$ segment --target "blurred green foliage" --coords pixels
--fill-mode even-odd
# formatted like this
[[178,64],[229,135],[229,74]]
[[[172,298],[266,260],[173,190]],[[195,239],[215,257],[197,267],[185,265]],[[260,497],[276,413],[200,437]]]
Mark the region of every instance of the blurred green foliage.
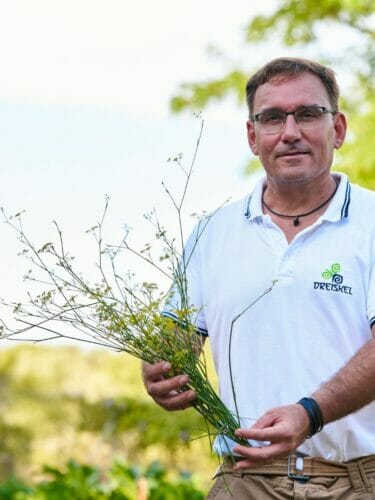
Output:
[[203,500],[204,494],[195,484],[191,476],[186,474],[181,474],[176,478],[172,480],[168,478],[165,468],[161,466],[159,462],[154,462],[144,469],[128,466],[118,462],[111,466],[106,475],[102,474],[98,467],[81,464],[70,460],[62,469],[50,467],[43,468],[48,478],[31,486],[12,477],[0,486],[0,499],[5,500],[104,500]]
[[[120,463],[134,464],[147,475],[151,473],[147,468],[157,460],[166,478],[166,470],[171,476],[180,477],[181,471],[192,473],[202,487],[207,489],[213,472],[217,466],[217,458],[213,456],[207,439],[193,439],[207,433],[204,421],[193,409],[180,412],[167,412],[156,405],[146,393],[141,378],[139,361],[125,354],[99,350],[81,350],[75,347],[49,347],[42,345],[21,344],[11,348],[5,348],[3,343],[0,359],[0,483],[14,476],[32,486],[53,473],[57,482],[57,470],[70,463],[66,471],[71,481],[75,471],[91,481],[95,474],[90,468],[100,471],[112,470],[114,458]],[[24,498],[48,498],[45,496],[32,496]],[[89,464],[87,470],[78,463]],[[48,469],[43,469],[44,464],[48,464]],[[66,498],[81,498],[75,495]],[[123,496],[108,498],[129,498]],[[11,488],[12,480],[6,488]],[[7,498],[4,493],[0,498]]]
[[[307,52],[311,58],[314,53],[314,58],[337,69],[341,68],[346,80],[350,81],[341,100],[341,106],[349,118],[349,131],[346,143],[336,156],[335,169],[346,172],[353,181],[375,190],[375,150],[372,146],[372,139],[375,135],[375,24],[373,0],[286,0],[279,0],[272,14],[256,16],[248,22],[244,32],[244,40],[249,49],[249,61],[254,50],[260,52],[264,43],[271,43],[278,47],[293,47],[303,58]],[[176,95],[171,100],[170,105],[173,112],[180,112],[186,109],[201,110],[211,103],[234,95],[238,103],[245,107],[245,84],[248,78],[257,68],[240,68],[237,62],[233,64],[222,77],[206,81],[181,84]],[[246,168],[246,172],[250,173],[260,166],[259,160],[251,159]],[[350,47],[340,48],[342,39],[353,40]]]

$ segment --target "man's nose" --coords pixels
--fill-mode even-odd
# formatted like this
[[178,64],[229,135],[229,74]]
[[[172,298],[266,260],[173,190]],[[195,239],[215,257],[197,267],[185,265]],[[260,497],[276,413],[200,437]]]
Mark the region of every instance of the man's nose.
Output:
[[281,139],[286,142],[292,142],[300,138],[301,136],[301,130],[298,124],[295,119],[295,115],[290,114],[286,116],[286,120],[283,126],[281,134]]

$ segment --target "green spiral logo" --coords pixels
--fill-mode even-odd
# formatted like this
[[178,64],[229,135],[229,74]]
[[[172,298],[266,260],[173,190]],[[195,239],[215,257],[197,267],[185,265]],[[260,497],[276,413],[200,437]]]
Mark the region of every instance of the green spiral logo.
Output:
[[327,280],[331,278],[332,274],[332,272],[331,271],[327,269],[328,270],[326,270],[322,273],[322,277]]
[[336,273],[340,272],[341,268],[340,264],[338,263],[334,263],[333,265],[332,263],[331,269],[332,273]]
[[325,279],[327,280],[331,278],[336,274],[340,272],[341,268],[340,264],[339,263],[335,263],[331,265],[330,269],[326,269],[322,274],[323,279]]

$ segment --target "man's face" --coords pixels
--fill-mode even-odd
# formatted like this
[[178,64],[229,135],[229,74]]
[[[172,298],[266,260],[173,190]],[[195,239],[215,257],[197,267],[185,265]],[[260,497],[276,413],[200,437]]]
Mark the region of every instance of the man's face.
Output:
[[[248,121],[247,125],[249,145],[254,154],[258,156],[265,169],[268,178],[277,183],[287,184],[294,183],[306,183],[329,175],[334,149],[341,147],[345,137],[346,127],[346,121],[342,112],[335,115],[326,113],[314,129],[304,130],[296,123],[293,115],[288,115],[286,122],[280,132],[276,134],[266,134],[259,123]],[[268,109],[278,109],[286,112],[294,110],[302,106],[321,106],[331,109],[327,92],[323,84],[318,77],[309,73],[304,73],[291,78],[282,77],[263,84],[256,90],[253,108],[253,116]]]

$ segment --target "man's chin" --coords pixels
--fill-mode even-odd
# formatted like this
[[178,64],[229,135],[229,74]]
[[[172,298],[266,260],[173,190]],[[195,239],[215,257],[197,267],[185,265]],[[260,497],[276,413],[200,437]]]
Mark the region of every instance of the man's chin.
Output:
[[293,165],[291,166],[289,165],[278,170],[277,175],[279,182],[283,182],[288,184],[293,183],[301,183],[305,182],[309,179],[311,172],[306,166],[298,165]]

